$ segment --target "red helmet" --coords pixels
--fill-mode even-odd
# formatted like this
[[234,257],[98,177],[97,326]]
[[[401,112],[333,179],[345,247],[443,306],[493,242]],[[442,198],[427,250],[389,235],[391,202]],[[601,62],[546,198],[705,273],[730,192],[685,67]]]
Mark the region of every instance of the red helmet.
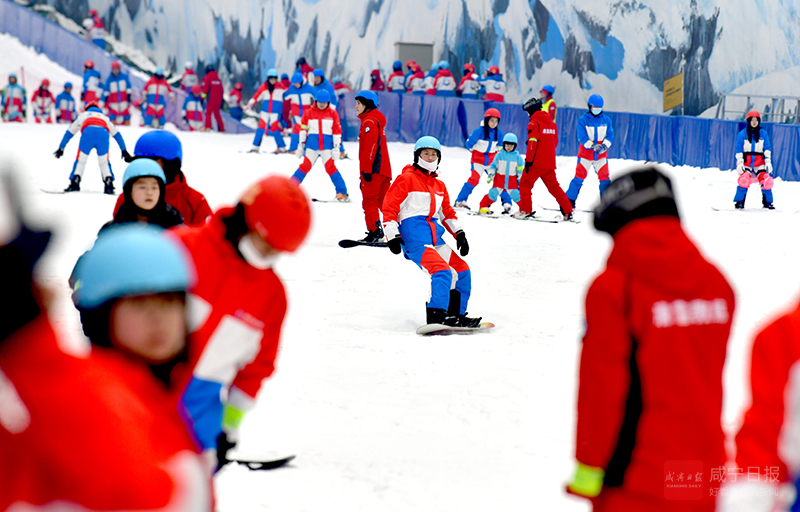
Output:
[[500,120],[501,116],[501,115],[499,111],[495,108],[489,108],[485,113],[484,117],[487,118],[491,117],[495,117]]
[[758,111],[752,110],[748,112],[745,117],[748,120],[753,117],[755,117],[759,119],[760,121],[760,115]]
[[42,80],[41,85],[43,87],[49,87],[50,83],[50,81],[46,78]]
[[96,16],[98,15],[98,11],[96,9],[92,9],[89,11],[89,15],[92,16]]
[[194,95],[200,95],[201,93],[201,86],[198,84],[196,84],[192,86],[191,91]]
[[282,251],[293,252],[300,246],[307,236],[311,222],[311,214],[308,199],[297,182],[287,177],[273,175],[265,178],[253,185],[242,197],[240,201],[245,207],[245,220],[249,228],[257,232],[271,247]]
[[91,101],[85,105],[85,110],[87,110],[92,107],[100,108],[99,102],[95,101]]
[[463,67],[464,70],[468,70],[468,71],[470,74],[475,72],[475,66],[470,63],[466,63]]
[[121,65],[119,61],[114,61],[113,63],[112,61],[111,67],[112,69],[117,68],[121,68]]
[[84,67],[87,68],[93,68],[94,66],[94,62],[90,60],[88,60],[84,63]]
[[243,84],[239,83],[235,83],[234,88],[237,89],[242,90],[243,88]]
[[499,74],[499,68],[496,66],[491,66],[488,70],[488,72],[494,75]]

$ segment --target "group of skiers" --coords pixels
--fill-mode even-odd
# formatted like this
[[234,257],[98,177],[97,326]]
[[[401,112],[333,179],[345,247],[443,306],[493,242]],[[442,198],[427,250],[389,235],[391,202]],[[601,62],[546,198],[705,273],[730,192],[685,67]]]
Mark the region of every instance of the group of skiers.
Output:
[[503,102],[507,90],[505,82],[497,66],[491,66],[484,72],[483,76],[477,76],[474,64],[468,63],[464,64],[462,71],[462,77],[459,82],[451,71],[449,61],[445,60],[433,64],[428,72],[424,73],[419,64],[412,60],[406,61],[404,73],[402,61],[393,61],[393,70],[384,83],[379,69],[372,70],[370,77],[370,91],[385,91],[399,93],[408,93],[416,95],[433,95],[447,97],[460,97],[466,99],[480,99],[488,101]]

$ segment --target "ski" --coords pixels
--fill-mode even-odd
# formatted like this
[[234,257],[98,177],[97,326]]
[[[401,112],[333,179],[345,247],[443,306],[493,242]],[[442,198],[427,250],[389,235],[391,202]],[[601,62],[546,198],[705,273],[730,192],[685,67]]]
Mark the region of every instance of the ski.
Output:
[[[540,206],[543,210],[552,211],[556,211],[560,212],[562,210],[559,208],[552,208],[548,207]],[[593,213],[594,211],[595,210],[590,210],[578,209],[574,208],[573,211],[574,212]]]
[[493,329],[495,325],[489,322],[482,322],[479,327],[457,327],[440,324],[427,324],[420,327],[416,330],[416,334],[424,336],[447,335],[462,335],[483,332]]
[[[40,191],[45,193],[52,194],[70,194],[74,193],[78,194],[82,193],[99,194],[103,194],[103,191],[91,190],[87,190],[75,191],[67,192],[63,190],[50,190],[41,188]],[[116,192],[112,195],[116,196],[118,195]],[[106,195],[111,195],[110,193]]]
[[768,212],[797,213],[800,213],[800,211],[793,211],[777,209],[772,209],[772,210],[764,208],[753,208],[737,209],[732,207],[726,208],[720,208],[711,206],[712,211],[727,212],[735,212],[744,211],[753,212],[757,211]]
[[313,203],[314,202],[325,203],[350,203],[351,201],[352,200],[348,199],[344,201],[341,201],[336,199],[326,200],[322,199],[312,198]]
[[251,470],[267,470],[276,469],[284,466],[297,457],[294,455],[290,455],[285,457],[263,461],[242,459],[231,459],[230,462],[233,462],[247,466]]
[[345,239],[339,241],[338,245],[343,248],[350,248],[358,246],[377,247],[388,247],[388,242],[367,242],[360,240],[355,240]]

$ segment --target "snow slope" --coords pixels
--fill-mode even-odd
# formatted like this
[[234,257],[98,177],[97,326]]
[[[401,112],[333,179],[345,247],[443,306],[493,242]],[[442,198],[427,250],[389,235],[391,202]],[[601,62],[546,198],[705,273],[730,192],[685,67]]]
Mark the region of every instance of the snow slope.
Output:
[[[290,307],[275,375],[265,383],[255,408],[244,421],[240,453],[256,455],[270,449],[298,454],[291,467],[273,472],[250,472],[242,466],[227,467],[215,478],[220,510],[367,511],[589,510],[586,504],[562,492],[572,470],[576,376],[582,326],[582,300],[591,278],[602,269],[611,241],[592,229],[589,214],[577,213],[580,224],[551,224],[461,216],[472,249],[467,259],[473,271],[474,289],[469,311],[499,325],[493,333],[465,337],[421,338],[413,330],[423,322],[429,279],[411,263],[385,250],[369,248],[339,249],[337,240],[360,236],[364,229],[357,183],[357,161],[347,160],[338,163],[355,202],[348,204],[313,203],[314,225],[307,243],[297,254],[283,257],[277,267],[287,286]],[[743,402],[744,355],[758,326],[796,300],[800,279],[796,269],[797,240],[784,235],[797,229],[800,183],[775,183],[776,212],[761,211],[756,190],[750,192],[750,212],[714,212],[709,205],[730,206],[736,180],[731,172],[683,167],[665,168],[674,179],[686,229],[708,257],[722,268],[737,293],[737,306],[726,371],[725,423],[732,427]],[[66,187],[72,158],[56,160],[51,155],[65,127],[0,124],[0,156],[15,163],[25,179],[26,214],[56,230],[55,240],[39,268],[40,278],[60,294],[52,316],[75,350],[85,349],[77,315],[68,298],[67,278],[77,257],[92,244],[100,226],[110,218],[115,198],[91,193],[52,195],[39,190]],[[290,155],[244,154],[252,142],[249,136],[181,132],[188,183],[205,193],[213,208],[232,203],[250,183],[267,173],[292,174],[299,161]],[[469,153],[464,149],[444,148],[441,175],[453,196],[469,174]],[[311,197],[330,198],[334,192],[325,172],[317,165],[303,185]],[[411,160],[411,145],[389,144],[394,171]],[[103,190],[94,158],[90,158],[83,184],[85,191]],[[578,208],[588,208],[597,201],[597,181],[590,176],[579,199]],[[563,185],[573,176],[575,158],[558,158],[558,178]],[[541,183],[534,189],[534,204],[556,206]],[[118,177],[124,170],[118,148],[112,144],[111,162]],[[140,128],[121,127],[129,147],[143,132]],[[612,177],[635,162],[611,160]],[[489,187],[483,181],[470,199],[474,206]],[[77,143],[72,141],[66,153],[72,155]],[[348,153],[356,154],[356,145],[347,144]],[[267,140],[264,151],[273,149],[274,142]]]

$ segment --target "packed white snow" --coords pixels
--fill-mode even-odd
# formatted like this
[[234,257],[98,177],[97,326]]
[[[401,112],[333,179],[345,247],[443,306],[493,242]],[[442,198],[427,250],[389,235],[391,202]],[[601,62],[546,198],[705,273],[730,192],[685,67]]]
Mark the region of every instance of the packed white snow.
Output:
[[[381,248],[338,248],[340,238],[361,238],[366,229],[360,205],[357,159],[337,162],[353,200],[351,204],[313,203],[314,225],[304,248],[279,260],[277,268],[287,287],[290,306],[275,375],[265,382],[256,407],[243,422],[240,454],[255,456],[269,452],[298,454],[289,468],[255,473],[242,466],[226,467],[215,479],[220,512],[263,509],[302,511],[331,510],[588,510],[587,503],[563,493],[573,467],[576,386],[584,294],[593,276],[602,270],[611,239],[593,230],[589,213],[577,212],[578,223],[551,224],[460,215],[471,249],[466,259],[473,271],[473,294],[468,311],[498,325],[492,333],[453,337],[419,337],[413,331],[424,322],[429,279],[416,265]],[[707,256],[720,267],[736,290],[737,306],[726,371],[726,426],[734,428],[744,397],[745,356],[754,334],[767,320],[794,303],[798,293],[796,228],[800,206],[800,184],[776,180],[775,211],[762,211],[759,191],[751,190],[746,211],[712,211],[711,206],[732,207],[736,174],[712,169],[661,166],[674,181],[685,228]],[[0,124],[0,159],[13,162],[24,182],[25,214],[55,231],[55,238],[39,269],[40,279],[60,294],[52,318],[74,347],[85,347],[77,315],[68,298],[67,278],[78,256],[91,246],[101,225],[111,218],[115,197],[104,195],[95,157],[90,157],[80,193],[48,194],[41,191],[66,188],[78,141],[72,140],[63,159],[53,158],[65,125]],[[271,155],[275,142],[265,139],[261,154],[246,154],[252,136],[180,132],[188,183],[205,194],[213,208],[234,203],[249,184],[269,173],[292,175],[300,160],[290,155]],[[440,173],[453,199],[469,174],[469,151],[444,147]],[[332,199],[333,187],[319,162],[302,185],[310,197]],[[394,173],[412,160],[412,145],[389,144]],[[592,207],[599,198],[594,174],[587,181],[577,203],[580,210]],[[564,188],[573,176],[576,158],[558,158],[558,177]],[[541,182],[534,188],[534,205],[557,206]],[[110,159],[119,182],[125,166],[113,141]],[[144,129],[123,127],[121,131],[130,149]],[[611,160],[612,178],[638,162]],[[469,199],[474,209],[489,186],[483,180]],[[346,143],[348,153],[357,155],[356,143]],[[542,216],[556,217],[557,212],[540,210]]]

